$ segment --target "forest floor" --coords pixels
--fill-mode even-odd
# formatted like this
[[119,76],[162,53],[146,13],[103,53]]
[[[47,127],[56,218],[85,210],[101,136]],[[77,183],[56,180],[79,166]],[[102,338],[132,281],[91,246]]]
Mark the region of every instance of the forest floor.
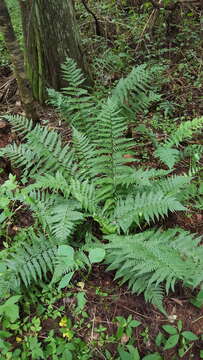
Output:
[[[156,337],[159,332],[163,333],[162,325],[169,324],[175,325],[178,319],[182,321],[183,329],[191,331],[198,336],[203,333],[203,310],[192,305],[191,300],[197,293],[186,290],[180,284],[176,287],[175,292],[165,297],[164,304],[168,315],[168,319],[153,306],[145,302],[143,296],[132,295],[125,286],[121,286],[114,280],[114,272],[105,272],[105,265],[95,266],[90,275],[78,274],[74,280],[76,287],[71,289],[71,295],[66,293],[52,304],[56,310],[63,306],[63,314],[75,322],[81,323],[77,330],[77,336],[93,347],[94,359],[105,359],[103,352],[103,346],[111,352],[112,356],[116,356],[118,343],[110,338],[116,333],[117,325],[115,318],[119,316],[127,319],[131,316],[142,324],[133,330],[134,342],[141,356],[156,352],[161,353],[165,360],[178,359],[178,346],[164,352],[162,347],[157,345],[155,341]],[[1,67],[0,88],[0,116],[10,113],[19,114],[23,113],[17,91],[16,81],[8,67]],[[186,213],[171,214],[162,225],[165,228],[180,226],[187,230],[203,235],[203,212],[191,209]],[[58,116],[51,107],[46,107],[39,110],[42,123],[49,118],[49,125],[59,130],[66,140],[70,134],[67,127],[59,124]],[[11,235],[15,234],[19,228],[29,226],[33,220],[31,215],[27,209],[21,209],[16,215],[15,223],[9,230]],[[0,148],[15,141],[20,141],[3,120],[0,120]],[[42,327],[39,334],[39,340],[47,337],[50,330],[53,329],[60,334],[59,318],[48,318],[42,321]],[[200,360],[201,341],[196,341],[186,349],[186,354],[180,359],[187,360],[191,359]],[[8,177],[10,171],[18,177],[20,173],[18,169],[12,169],[10,163],[5,159],[0,159],[0,166],[3,170],[0,174],[0,183],[4,182]],[[82,285],[82,290],[85,294],[86,300],[83,310],[89,316],[83,319],[83,314],[74,312],[77,293],[81,291],[81,281]],[[120,340],[121,344],[125,345],[130,339],[125,333]],[[37,310],[33,308],[30,320],[37,314]],[[18,346],[14,338],[9,338],[14,347]],[[38,301],[43,305],[43,301]]]

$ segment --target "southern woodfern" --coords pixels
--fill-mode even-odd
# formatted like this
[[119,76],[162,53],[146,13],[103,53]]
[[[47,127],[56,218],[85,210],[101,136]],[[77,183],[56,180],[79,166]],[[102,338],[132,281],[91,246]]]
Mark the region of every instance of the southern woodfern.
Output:
[[[179,231],[143,231],[147,227],[152,226],[158,219],[168,216],[171,212],[184,210],[186,205],[181,202],[183,192],[192,180],[190,176],[171,176],[175,153],[169,152],[165,161],[170,170],[163,170],[129,167],[125,155],[131,151],[133,140],[125,137],[128,121],[127,115],[132,109],[133,91],[136,100],[139,93],[138,109],[143,109],[139,104],[150,87],[150,75],[144,67],[134,69],[127,78],[120,81],[108,99],[96,105],[96,110],[92,105],[92,101],[85,91],[81,90],[82,76],[73,63],[68,60],[64,69],[70,86],[64,90],[68,97],[63,97],[64,104],[71,105],[64,108],[72,126],[72,145],[63,145],[59,134],[48,127],[37,125],[33,128],[32,123],[20,116],[6,116],[16,131],[24,136],[25,142],[21,145],[11,144],[1,151],[1,156],[8,156],[14,165],[21,167],[24,179],[35,179],[16,194],[16,199],[30,207],[36,218],[35,226],[41,230],[40,241],[36,240],[34,232],[27,245],[23,244],[21,249],[9,250],[7,260],[1,263],[9,271],[1,277],[1,287],[12,283],[28,286],[32,281],[37,282],[46,279],[47,271],[56,273],[57,249],[61,246],[81,247],[77,242],[79,226],[84,228],[83,239],[86,230],[90,231],[91,223],[97,223],[109,242],[106,247],[107,255],[106,260],[111,269],[119,269],[116,276],[128,282],[134,292],[144,292],[146,300],[151,301],[162,309],[163,283],[165,283],[166,291],[173,289],[176,282],[180,280],[191,286],[198,286],[203,279],[203,266],[201,258],[201,248],[197,246],[200,239],[194,240],[192,235]],[[167,151],[176,147],[179,142],[191,135],[192,130],[199,129],[203,121],[202,117],[179,127],[175,135],[155,151],[163,162]],[[75,269],[88,263],[83,255],[83,261],[76,263]],[[61,94],[52,94],[52,103],[60,107],[54,99]]]

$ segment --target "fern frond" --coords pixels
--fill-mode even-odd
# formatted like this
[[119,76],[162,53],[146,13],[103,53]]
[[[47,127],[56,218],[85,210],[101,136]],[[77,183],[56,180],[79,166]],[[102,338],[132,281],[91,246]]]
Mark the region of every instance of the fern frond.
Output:
[[50,208],[54,205],[56,201],[56,200],[61,197],[57,194],[51,194],[47,191],[34,190],[30,191],[26,191],[26,189],[20,193],[18,197],[21,202],[27,205],[32,212],[33,216],[37,221],[36,220],[36,225],[40,223],[42,226],[43,230],[47,232],[48,230],[48,223],[47,219],[50,214]]
[[29,121],[26,117],[19,115],[4,115],[4,118],[11,123],[13,129],[21,135],[25,135],[29,133],[33,128],[33,124],[32,120],[29,119]]
[[[164,232],[151,230],[130,236],[126,236],[110,235],[106,237],[110,242],[106,246],[107,254],[106,261],[109,266],[107,270],[116,270],[116,278],[122,278],[122,282],[128,282],[130,287],[137,293],[144,291],[146,298],[153,300],[152,294],[157,289],[159,296],[155,296],[155,300],[161,300],[162,296],[160,292],[160,285],[164,282],[167,293],[170,289],[174,290],[175,283],[180,280],[186,283],[190,279],[196,278],[200,270],[199,263],[201,259],[198,248],[199,239],[193,243],[194,235],[185,232],[184,234],[180,231],[172,229]],[[187,238],[187,245],[194,250],[189,254],[189,248],[185,251],[185,238]],[[201,264],[201,278],[203,275],[203,264]]]
[[126,129],[126,122],[124,118],[120,114],[120,109],[119,111],[116,104],[110,99],[103,105],[103,109],[99,115],[96,129],[98,129],[99,136],[98,139],[95,139],[94,143],[98,150],[96,150],[96,155],[92,162],[92,165],[95,176],[100,174],[100,179],[97,181],[101,188],[101,192],[100,197],[102,200],[111,199],[115,198],[116,186],[116,178],[118,174],[127,171],[126,167],[122,164],[127,163],[127,159],[124,158],[124,154],[126,154],[132,144],[131,139],[124,138],[123,134]]
[[61,139],[57,132],[53,130],[51,130],[47,127],[43,127],[37,124],[34,129],[27,136],[27,143],[30,148],[36,153],[37,160],[33,169],[31,170],[33,175],[36,171],[39,175],[39,173],[51,171],[53,173],[60,169],[63,172],[61,173],[70,171],[73,159],[73,153],[68,145],[62,148]]
[[[71,278],[76,270],[83,268],[86,266],[90,267],[90,262],[88,258],[85,254],[80,248],[80,250],[75,252],[73,248],[71,246],[65,245],[61,245],[58,249],[55,260],[55,267],[53,275],[51,282],[52,285],[61,279],[62,275],[67,274],[69,279]],[[60,285],[59,283],[59,287],[60,289]]]
[[157,157],[171,170],[175,164],[180,158],[180,151],[177,151],[179,150],[173,148],[169,148],[165,146],[160,146],[155,150],[154,155]]
[[76,128],[73,128],[73,141],[75,153],[75,158],[78,165],[77,168],[77,176],[82,180],[83,178],[87,178],[91,179],[93,175],[92,174],[92,169],[95,156],[96,155],[94,146],[90,142],[87,136],[78,131]]
[[118,83],[116,87],[113,89],[112,93],[112,97],[114,101],[118,101],[120,105],[121,104],[128,100],[129,94],[130,93],[132,92],[140,94],[140,92],[145,92],[145,91],[150,89],[151,87],[151,76],[150,71],[147,71],[147,67],[146,64],[143,64],[133,68],[129,75],[125,78],[121,78]]
[[163,301],[165,293],[163,287],[159,285],[152,284],[146,288],[144,292],[144,297],[146,302],[149,302],[156,306],[163,314],[167,315],[165,308],[164,310]]
[[146,93],[136,94],[137,95],[133,94],[128,100],[128,104],[127,105],[125,104],[122,106],[123,110],[123,114],[130,116],[130,119],[127,121],[132,120],[134,123],[135,121],[135,116],[139,111],[139,113],[143,112],[148,109],[149,109],[150,105],[154,104],[159,102],[161,98],[161,94],[160,96],[152,91],[147,92],[146,90]]
[[151,104],[160,100],[161,96],[151,91],[152,81],[159,72],[160,74],[160,67],[153,67],[150,69],[147,68],[146,63],[133,68],[129,75],[125,78],[120,79],[117,85],[112,92],[112,100],[117,103],[121,110],[123,109],[122,113],[126,118],[126,122],[135,121],[135,114],[141,111],[148,109]]
[[0,150],[0,156],[5,156],[10,159],[11,163],[15,165],[17,167],[22,169],[22,174],[27,175],[30,171],[34,164],[36,160],[36,158],[35,153],[31,150],[27,144],[21,144],[17,145],[14,143],[15,144],[10,144],[8,145],[4,148]]
[[96,211],[97,203],[97,199],[94,184],[87,181],[80,182],[79,180],[71,178],[71,191],[72,195],[80,204],[83,209],[93,215]]
[[104,234],[115,233],[116,229],[116,226],[111,221],[105,214],[105,206],[102,210],[99,204],[100,199],[98,198],[98,194],[93,184],[94,183],[89,183],[86,181],[81,182],[78,180],[72,179],[71,181],[72,195],[80,204],[82,209],[83,209],[87,212],[87,216],[91,216],[100,226]]
[[60,171],[57,171],[55,175],[50,174],[38,175],[33,176],[36,182],[30,185],[29,185],[22,190],[22,193],[28,194],[33,191],[40,190],[44,190],[49,189],[53,191],[54,192],[62,192],[63,195],[67,198],[69,197],[70,193],[70,185],[66,178],[64,177]]
[[[81,207],[79,202],[77,202],[72,199],[65,198],[57,193],[49,193],[48,191],[36,190],[29,191],[29,186],[21,192],[20,200],[24,202],[33,211],[35,216],[41,224],[44,230],[52,235],[52,237],[58,239],[58,241],[63,241],[67,239],[73,232],[76,226],[84,219],[84,215],[77,210]],[[70,195],[70,186],[69,191],[68,195]],[[60,188],[60,184],[58,184],[58,188]],[[45,184],[48,189],[47,182],[46,184]]]
[[182,154],[182,158],[188,157],[195,158],[197,162],[200,159],[203,153],[203,145],[199,144],[192,144],[187,146],[186,146]]
[[19,196],[19,199],[31,207],[33,211],[37,211],[36,210],[36,206],[45,210],[47,208],[48,208],[53,205],[56,199],[57,198],[61,196],[57,194],[51,194],[47,191],[41,191],[37,189],[36,190],[26,191],[26,188],[22,190]]
[[181,154],[183,159],[189,157],[190,159],[190,166],[189,173],[192,177],[193,176],[199,173],[200,175],[200,171],[203,170],[203,165],[202,167],[201,161],[203,154],[203,145],[199,144],[190,144],[192,145],[188,145]]
[[67,176],[71,173],[72,169],[73,157],[73,152],[68,145],[62,146],[60,137],[56,131],[51,130],[47,127],[43,127],[37,124],[34,129],[27,133],[25,137],[27,143],[19,146],[13,145],[9,145],[5,147],[3,152],[5,156],[9,157],[15,165],[20,166],[24,166],[26,174],[33,175],[36,173],[39,174],[46,172],[54,173],[59,170]]
[[168,196],[180,201],[184,199],[182,195],[183,193],[190,184],[192,177],[187,175],[181,176],[171,176],[165,177],[171,172],[165,170],[147,169],[145,170],[141,168],[137,170],[130,167],[128,176],[127,173],[123,175],[117,176],[117,187],[120,195],[123,200],[126,196],[134,198],[138,192],[139,194],[152,192],[155,194],[160,191],[163,193],[163,196]]
[[160,190],[166,195],[170,196],[174,196],[176,197],[179,192],[187,187],[191,181],[192,179],[192,177],[186,175],[184,176],[178,176],[174,175],[165,179],[163,179],[156,181],[153,182],[153,189]]
[[[48,90],[47,88],[48,98],[49,98],[48,103],[54,106],[59,113],[64,116],[65,120],[69,121],[68,120],[68,116],[69,106],[69,102],[66,96],[62,93],[53,89],[49,88]],[[70,119],[70,123],[71,125],[71,121]],[[67,120],[66,118],[67,116]]]
[[73,126],[79,130],[88,132],[88,128],[91,128],[92,123],[96,117],[97,109],[97,105],[91,96],[88,95],[88,91],[81,87],[85,80],[81,70],[77,68],[77,65],[73,59],[67,58],[65,62],[62,66],[63,79],[68,82],[67,86],[62,89],[63,94],[52,89],[48,89],[49,102],[58,109],[68,123]]
[[[62,72],[62,76],[65,81],[67,81],[67,83],[70,89],[73,89],[74,91],[80,89],[80,87],[85,81],[84,75],[83,74],[80,68],[78,68],[76,62],[71,58],[66,58],[65,62],[61,66]],[[71,92],[71,95],[73,95],[76,93],[72,94]]]
[[50,209],[50,215],[47,219],[47,221],[50,227],[53,237],[58,239],[61,241],[67,240],[73,232],[77,224],[78,224],[84,220],[84,216],[81,212],[77,211],[79,204],[75,202],[72,200],[65,200],[61,201],[60,199],[60,202]]
[[[7,295],[12,291],[19,292],[22,286],[27,287],[36,283],[37,284],[42,281],[49,281],[48,275],[52,274],[58,280],[58,275],[62,276],[63,273],[68,271],[74,271],[80,268],[84,268],[86,266],[90,266],[89,260],[82,250],[76,251],[72,262],[63,252],[63,257],[59,259],[58,254],[59,256],[58,250],[63,248],[62,242],[55,238],[55,242],[52,238],[46,238],[41,234],[38,238],[31,229],[28,234],[29,238],[28,243],[24,242],[11,253],[9,251],[7,258],[0,262],[1,272],[0,284],[1,296],[4,294]],[[63,245],[67,248],[69,246]],[[62,261],[64,258],[65,262]],[[52,278],[51,285],[53,282]]]
[[146,169],[140,168],[136,169],[129,167],[127,172],[126,170],[126,174],[121,174],[117,176],[117,184],[119,185],[126,186],[127,188],[131,185],[136,185],[143,188],[143,187],[148,186],[153,186],[154,182],[154,180],[156,180],[165,176],[168,175],[169,171],[160,169],[161,170],[153,169]]
[[196,118],[190,121],[186,121],[181,123],[181,124],[165,143],[164,146],[168,148],[170,148],[175,145],[176,146],[178,146],[181,141],[191,138],[194,132],[202,129],[203,125],[203,117],[199,117],[201,118]]
[[157,192],[147,192],[137,193],[136,197],[129,196],[124,200],[120,200],[115,208],[114,217],[115,221],[124,232],[126,233],[131,225],[134,223],[138,225],[144,220],[148,223],[166,215],[170,212],[185,210],[184,206],[178,201],[174,197],[166,195],[163,192],[159,191]]
[[1,277],[5,277],[5,281],[8,281],[11,291],[13,288],[13,284],[19,284],[19,287],[22,283],[27,288],[32,282],[36,282],[40,280],[47,280],[47,272],[49,271],[53,272],[54,268],[54,258],[56,254],[57,248],[56,243],[49,239],[46,238],[41,234],[38,238],[34,233],[30,234],[31,238],[31,243],[24,243],[12,253],[9,256],[4,262],[6,266],[6,272]]
[[203,117],[199,118],[196,118],[191,121],[182,122],[180,126],[176,130],[163,144],[156,149],[155,154],[156,157],[160,158],[161,161],[168,166],[169,169],[172,169],[174,165],[180,158],[183,154],[178,150],[173,148],[175,146],[177,147],[182,141],[191,138],[194,132],[199,130],[203,128]]
[[57,109],[64,119],[69,125],[72,125],[80,131],[84,131],[84,132],[88,133],[88,129],[91,129],[92,124],[94,123],[97,111],[97,106],[93,99],[89,96],[85,96],[81,90],[80,95],[76,93],[72,95],[72,97],[58,92],[52,89],[48,90],[49,99],[49,103]]

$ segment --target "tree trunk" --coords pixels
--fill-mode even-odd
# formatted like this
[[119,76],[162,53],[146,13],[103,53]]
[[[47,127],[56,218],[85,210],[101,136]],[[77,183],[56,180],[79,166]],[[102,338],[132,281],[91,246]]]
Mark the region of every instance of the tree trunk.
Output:
[[84,65],[83,58],[79,44],[79,38],[76,23],[73,4],[72,0],[19,0],[22,16],[23,32],[24,30],[26,67],[28,76],[32,85],[34,97],[42,103],[46,98],[46,88],[49,87],[59,90],[64,84],[61,78],[61,65],[67,56],[75,59],[79,67],[84,70]]
[[39,119],[35,107],[31,89],[29,82],[26,77],[25,72],[24,66],[23,55],[21,51],[13,29],[9,13],[6,5],[5,0],[0,0],[0,30],[3,34],[5,39],[6,46],[11,57],[11,59],[14,69],[14,71],[18,86],[21,99],[26,115],[26,117],[31,118],[36,123]]
[[201,46],[202,52],[201,50],[202,56],[203,59],[203,3],[201,0],[200,5],[200,36]]

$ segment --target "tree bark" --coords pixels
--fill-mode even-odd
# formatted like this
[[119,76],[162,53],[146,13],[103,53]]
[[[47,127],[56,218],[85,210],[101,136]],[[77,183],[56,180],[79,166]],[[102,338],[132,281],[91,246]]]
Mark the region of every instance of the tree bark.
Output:
[[14,69],[14,71],[17,82],[22,103],[24,109],[26,114],[26,117],[31,118],[36,123],[39,119],[35,107],[34,101],[30,85],[25,73],[23,55],[21,51],[13,29],[8,9],[6,5],[5,0],[0,0],[0,31],[3,33],[7,49],[8,49]]
[[200,36],[201,46],[202,52],[201,50],[202,56],[203,59],[203,2],[201,2],[200,5]]
[[79,43],[79,38],[72,0],[19,0],[21,10],[25,44],[25,60],[27,72],[32,86],[34,97],[42,103],[46,98],[46,88],[51,87],[58,90],[64,85],[61,75],[61,65],[67,56],[73,58],[77,63],[80,68],[85,69],[84,64],[83,57]]

